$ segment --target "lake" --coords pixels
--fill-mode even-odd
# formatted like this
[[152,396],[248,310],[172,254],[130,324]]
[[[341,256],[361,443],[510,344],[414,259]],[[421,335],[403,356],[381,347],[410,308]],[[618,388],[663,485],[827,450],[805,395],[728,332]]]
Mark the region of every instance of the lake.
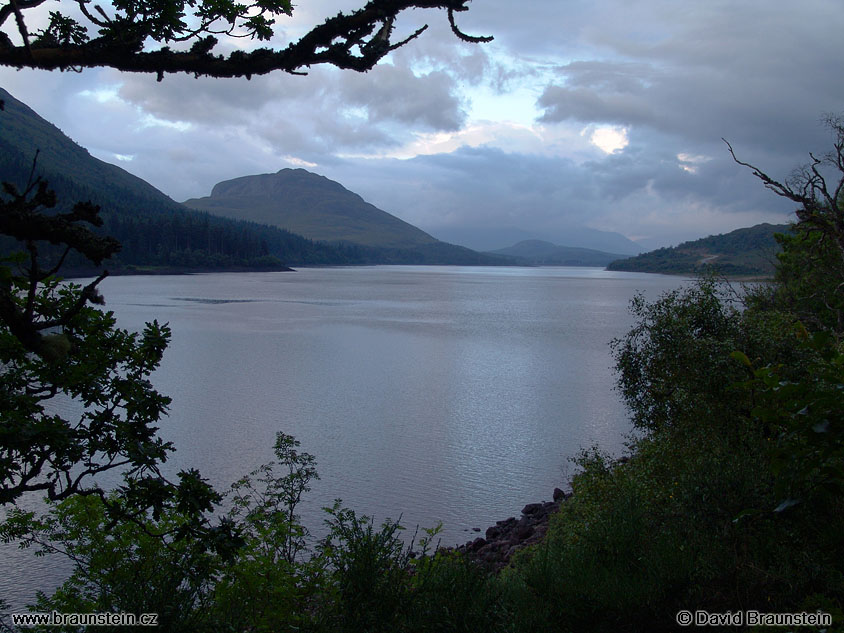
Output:
[[[574,469],[568,458],[594,444],[620,455],[631,424],[616,392],[609,343],[633,325],[627,306],[637,291],[652,299],[689,281],[676,277],[576,268],[444,267],[378,266],[374,267],[302,269],[297,272],[108,277],[99,287],[121,327],[139,331],[152,318],[170,324],[173,339],[152,382],[173,400],[168,419],[161,424],[161,435],[178,447],[166,470],[196,467],[219,489],[273,458],[272,447],[277,431],[296,436],[303,450],[316,455],[320,476],[302,509],[303,522],[319,534],[323,517],[320,508],[341,497],[346,505],[379,521],[400,518],[409,529],[443,524],[442,545],[466,542],[497,521],[517,514],[526,503],[550,499],[555,486],[564,488]],[[61,576],[51,562],[4,545],[0,573],[0,594],[18,607],[40,589],[49,590]]]

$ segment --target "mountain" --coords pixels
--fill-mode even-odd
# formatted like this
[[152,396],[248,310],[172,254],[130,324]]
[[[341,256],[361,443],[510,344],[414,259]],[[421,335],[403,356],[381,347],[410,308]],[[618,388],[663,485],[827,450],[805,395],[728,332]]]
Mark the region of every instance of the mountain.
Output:
[[[145,181],[116,166],[97,159],[30,108],[0,87],[0,98],[4,103],[4,110],[0,112],[0,182],[10,182],[22,190],[28,182],[35,157],[35,175],[45,180],[58,196],[58,210],[67,210],[77,201],[90,201],[101,206],[104,225],[99,231],[116,237],[122,244],[122,250],[105,264],[112,272],[151,271],[258,269],[283,269],[286,265],[365,263],[366,255],[351,249],[321,244],[273,227],[216,217],[189,209],[177,203]],[[63,271],[89,273],[87,262],[78,257],[69,259]],[[0,250],[7,251],[21,248],[12,239],[0,237]]]
[[764,223],[755,226],[683,243],[675,247],[659,249],[630,258],[618,260],[609,264],[608,270],[678,274],[694,274],[708,267],[715,268],[724,275],[769,275],[773,273],[776,254],[780,250],[773,234],[789,232],[789,225],[775,225]]
[[591,266],[604,267],[624,255],[616,254],[591,249],[563,246],[559,246],[543,240],[524,240],[508,248],[492,251],[492,253],[508,256],[532,265],[581,266]]
[[246,176],[218,183],[213,188],[209,197],[191,199],[184,202],[186,206],[223,216],[274,225],[316,240],[350,242],[363,245],[396,248],[435,243],[435,238],[367,202],[335,181],[303,169],[283,169],[276,173]]
[[[4,110],[0,112],[0,182],[9,182],[23,190],[29,178],[37,154],[35,175],[44,179],[57,194],[60,210],[67,210],[77,201],[90,201],[101,206],[104,223],[101,232],[114,236],[122,243],[122,251],[105,264],[112,272],[256,269],[283,269],[285,265],[337,265],[391,263],[483,264],[504,263],[501,259],[442,243],[416,228],[372,207],[337,184],[312,174],[318,185],[303,183],[295,190],[297,199],[307,197],[310,190],[333,192],[333,196],[358,198],[348,214],[377,216],[381,222],[370,225],[375,235],[390,236],[382,239],[390,248],[368,245],[365,239],[356,243],[331,244],[302,236],[280,228],[242,219],[225,218],[183,206],[141,179],[116,166],[97,159],[30,108],[0,87],[0,98],[4,103]],[[64,272],[90,273],[84,260],[70,258]],[[0,253],[20,249],[13,239],[0,236]],[[221,185],[221,191],[232,193],[240,186],[243,193],[249,193],[248,178],[229,188]],[[322,219],[329,223],[333,218],[327,213]]]
[[208,197],[190,199],[184,202],[185,206],[217,215],[273,225],[315,240],[353,245],[388,263],[451,264],[500,264],[509,262],[503,258],[477,253],[467,248],[442,242],[412,225],[376,207],[335,181],[303,169],[283,169],[275,173],[247,176],[217,183]]
[[172,211],[182,207],[148,183],[118,167],[95,158],[54,126],[0,87],[0,100],[5,102],[4,111],[0,112],[0,175],[4,181],[15,183],[21,188],[27,181],[37,152],[36,174],[43,176],[62,198],[68,197],[66,205],[81,199],[90,200],[105,207],[118,207],[128,211],[141,210]]
[[556,229],[537,232],[514,227],[458,226],[429,227],[430,233],[440,239],[481,251],[489,252],[502,249],[521,241],[539,239],[572,247],[583,248],[629,256],[641,253],[644,249],[633,241],[618,233],[576,226],[560,227]]

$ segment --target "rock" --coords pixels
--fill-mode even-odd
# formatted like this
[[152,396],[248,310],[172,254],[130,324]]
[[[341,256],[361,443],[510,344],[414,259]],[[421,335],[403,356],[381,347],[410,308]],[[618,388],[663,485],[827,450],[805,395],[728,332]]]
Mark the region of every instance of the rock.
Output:
[[513,553],[527,546],[538,543],[547,534],[549,517],[559,508],[561,503],[572,496],[556,488],[553,495],[554,501],[527,504],[522,510],[522,516],[518,519],[511,517],[497,522],[485,531],[486,538],[478,538],[455,549],[463,553],[497,572],[508,564]]
[[542,503],[532,503],[526,505],[522,510],[522,515],[529,515],[534,514],[538,512],[542,509]]
[[527,525],[519,527],[516,531],[515,536],[516,542],[527,540],[534,532],[535,528],[531,525]]
[[467,551],[474,552],[478,551],[487,545],[487,541],[483,538],[479,537],[467,545]]

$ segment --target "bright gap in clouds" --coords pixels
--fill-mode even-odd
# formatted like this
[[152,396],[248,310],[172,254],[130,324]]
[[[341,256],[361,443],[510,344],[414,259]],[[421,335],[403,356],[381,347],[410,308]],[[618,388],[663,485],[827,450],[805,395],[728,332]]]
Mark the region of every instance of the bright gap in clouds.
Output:
[[282,157],[287,163],[300,168],[310,168],[310,169],[318,167],[317,163],[312,162],[293,156],[287,155]]
[[117,101],[121,101],[118,94],[120,85],[111,85],[93,90],[83,90],[77,93],[80,96],[88,99],[92,99],[98,103],[103,104]]
[[537,98],[533,92],[523,87],[504,94],[498,93],[485,86],[465,90],[470,100],[470,119],[477,121],[493,121],[508,122],[531,127],[540,114],[535,104]]
[[699,165],[708,161],[712,158],[701,155],[693,155],[686,153],[679,153],[677,156],[680,168],[688,173],[697,174],[698,172]]
[[623,150],[629,143],[627,132],[627,128],[620,128],[612,126],[603,126],[594,129],[589,137],[590,142],[606,154],[612,154]]
[[140,129],[152,127],[161,127],[173,129],[179,132],[185,132],[193,129],[193,124],[189,122],[179,121],[172,121],[159,118],[151,114],[146,114],[141,117],[139,124]]

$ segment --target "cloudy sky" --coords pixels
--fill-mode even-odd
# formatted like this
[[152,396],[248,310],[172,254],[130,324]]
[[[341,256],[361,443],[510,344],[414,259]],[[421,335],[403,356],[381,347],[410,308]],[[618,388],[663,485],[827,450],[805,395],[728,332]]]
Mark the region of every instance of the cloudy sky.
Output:
[[[397,21],[397,37],[425,21],[431,29],[366,75],[317,66],[305,77],[277,74],[245,80],[197,80],[187,76],[149,77],[105,69],[66,74],[0,69],[0,84],[97,156],[140,176],[177,200],[208,195],[216,181],[300,166],[338,181],[381,208],[434,233],[456,228],[517,228],[564,244],[567,228],[581,226],[620,233],[653,248],[766,221],[781,222],[790,218],[791,205],[775,197],[732,161],[721,138],[728,138],[740,157],[781,178],[829,145],[822,114],[844,112],[844,7],[839,0],[564,0],[475,0],[458,21],[465,33],[495,36],[492,44],[466,44],[452,36],[444,13],[416,11]],[[364,0],[302,0],[276,40],[281,44],[339,10],[358,7]]]

